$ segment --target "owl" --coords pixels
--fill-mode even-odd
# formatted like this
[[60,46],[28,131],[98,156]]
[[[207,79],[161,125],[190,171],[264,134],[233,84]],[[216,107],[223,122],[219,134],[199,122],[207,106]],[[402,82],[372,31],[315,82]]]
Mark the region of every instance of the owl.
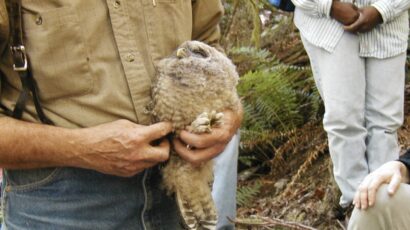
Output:
[[[223,116],[222,111],[229,109],[234,111],[238,111],[239,99],[236,89],[238,81],[238,74],[234,65],[223,53],[208,45],[198,41],[187,41],[179,46],[174,54],[161,60],[157,67],[157,79],[152,90],[152,101],[150,107],[150,111],[157,121],[168,121],[172,123],[176,134],[188,127],[189,132],[198,133],[212,132],[212,128],[221,124]],[[170,160],[162,170],[163,186],[169,194],[175,194],[179,209],[185,225],[188,229],[215,229],[217,217],[216,209],[211,194],[211,185],[213,178],[213,160],[195,167],[181,158],[171,149]]]

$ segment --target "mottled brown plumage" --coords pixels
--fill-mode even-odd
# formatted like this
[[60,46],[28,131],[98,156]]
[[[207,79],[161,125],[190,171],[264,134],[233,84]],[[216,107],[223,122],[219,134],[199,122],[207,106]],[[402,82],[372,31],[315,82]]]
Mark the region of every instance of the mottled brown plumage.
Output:
[[[227,57],[216,49],[198,41],[189,41],[182,44],[173,55],[160,61],[158,65],[158,77],[153,90],[153,101],[151,107],[151,111],[158,121],[168,121],[172,122],[176,132],[190,126],[191,132],[199,133],[204,132],[211,132],[211,127],[221,122],[222,116],[221,112],[227,109],[238,110],[239,99],[236,90],[238,75],[235,67]],[[216,212],[214,203],[212,199],[210,186],[213,176],[213,162],[204,163],[199,167],[195,167],[182,159],[172,150],[170,160],[163,170],[164,187],[171,194],[176,194],[183,217],[189,229],[213,229],[216,222]]]

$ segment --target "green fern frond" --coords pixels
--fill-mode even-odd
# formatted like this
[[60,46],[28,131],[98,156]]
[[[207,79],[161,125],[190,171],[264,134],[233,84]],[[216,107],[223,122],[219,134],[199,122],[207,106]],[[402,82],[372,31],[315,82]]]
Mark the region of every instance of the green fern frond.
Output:
[[238,206],[245,207],[251,203],[254,199],[259,194],[262,187],[262,183],[259,181],[254,182],[256,183],[246,185],[238,188],[236,196]]

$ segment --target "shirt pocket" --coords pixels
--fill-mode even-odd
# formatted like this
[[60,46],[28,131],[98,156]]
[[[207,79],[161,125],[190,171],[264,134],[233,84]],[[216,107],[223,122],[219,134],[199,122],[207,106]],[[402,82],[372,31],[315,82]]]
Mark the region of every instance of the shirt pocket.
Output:
[[64,97],[72,97],[86,94],[92,90],[94,82],[90,72],[88,52],[80,25],[78,16],[73,8],[69,7],[61,7],[37,13],[31,12],[24,12],[23,16],[25,43],[31,66],[32,73],[37,82],[41,99],[45,101],[49,100],[53,100]]
[[190,40],[192,35],[192,11],[191,0],[142,0],[144,9],[145,22],[147,30],[149,51],[155,64],[161,59],[169,55],[181,44],[185,41]]

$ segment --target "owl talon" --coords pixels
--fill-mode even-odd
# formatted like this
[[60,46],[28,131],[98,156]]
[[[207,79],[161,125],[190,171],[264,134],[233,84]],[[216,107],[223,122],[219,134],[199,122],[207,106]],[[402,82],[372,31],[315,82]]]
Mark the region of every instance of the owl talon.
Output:
[[211,119],[208,114],[208,113],[205,112],[201,114],[191,123],[190,130],[191,132],[198,133],[207,133],[211,132]]
[[210,116],[211,122],[211,126],[221,126],[223,124],[223,120],[224,114],[221,112],[217,113],[216,111],[212,111],[211,114],[211,118]]
[[204,112],[197,116],[197,118],[192,122],[190,127],[189,130],[190,131],[194,133],[209,133],[212,131],[212,127],[217,127],[223,124],[223,120],[224,114],[221,112],[211,111],[211,113]]

